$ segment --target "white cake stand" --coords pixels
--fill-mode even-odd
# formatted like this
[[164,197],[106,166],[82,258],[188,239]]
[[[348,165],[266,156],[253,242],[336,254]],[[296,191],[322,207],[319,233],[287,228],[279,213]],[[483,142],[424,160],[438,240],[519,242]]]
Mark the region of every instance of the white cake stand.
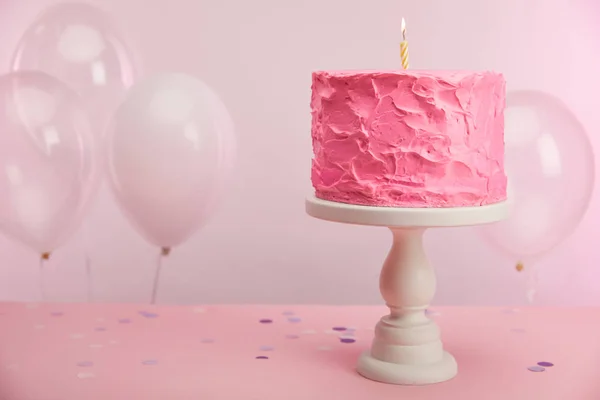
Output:
[[464,226],[485,224],[502,220],[508,216],[509,208],[506,202],[477,207],[445,208],[402,208],[359,206],[321,200],[313,196],[306,199],[306,212],[317,219],[351,224],[388,227],[392,231],[393,243],[382,269],[380,277],[380,289],[382,296],[390,310],[390,315],[384,317],[377,323],[372,348],[361,355],[358,362],[358,373],[369,379],[386,383],[406,385],[425,385],[451,380],[457,373],[457,365],[454,357],[443,349],[438,325],[426,316],[425,311],[434,297],[436,286],[435,274],[427,259],[422,242],[423,234],[426,228]]

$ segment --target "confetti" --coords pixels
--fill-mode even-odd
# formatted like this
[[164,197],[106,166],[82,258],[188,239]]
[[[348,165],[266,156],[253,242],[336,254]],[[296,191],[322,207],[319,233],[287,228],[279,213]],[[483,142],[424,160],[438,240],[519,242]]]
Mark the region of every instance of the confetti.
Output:
[[157,318],[159,315],[156,313],[144,311],[140,311],[139,314],[144,317],[147,318]]
[[259,350],[262,351],[273,351],[274,349],[274,347],[270,346],[260,346]]
[[263,324],[269,324],[273,322],[271,319],[260,319],[259,322]]
[[542,361],[543,362],[538,362],[537,365],[543,367],[550,367],[554,366],[554,364],[550,362]]
[[72,334],[71,333],[70,338],[75,339],[80,339],[84,338],[84,335],[79,333],[74,333],[76,334]]
[[527,368],[529,371],[536,372],[544,372],[545,370],[545,368],[541,366],[535,365],[537,366],[531,366]]
[[157,365],[158,363],[158,361],[153,359],[148,359],[150,360],[146,360],[142,361],[142,364],[145,365]]
[[90,361],[84,361],[77,363],[77,366],[82,367],[90,367],[94,365],[94,363]]
[[95,376],[95,374],[88,372],[81,372],[77,374],[77,377],[80,379],[87,379],[94,378]]
[[302,321],[300,317],[293,316],[288,318],[288,321],[292,323],[298,323]]
[[332,330],[335,331],[346,331],[346,328],[345,327],[337,326],[335,327],[333,327]]
[[269,359],[269,357],[265,356],[258,356],[254,358],[258,359]]
[[357,341],[353,338],[345,337],[341,337],[340,340],[341,343],[353,343]]

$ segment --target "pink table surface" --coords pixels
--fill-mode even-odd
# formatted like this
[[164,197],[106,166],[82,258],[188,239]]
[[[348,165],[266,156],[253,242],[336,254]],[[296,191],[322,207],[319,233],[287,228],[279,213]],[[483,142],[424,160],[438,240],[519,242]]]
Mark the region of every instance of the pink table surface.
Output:
[[[373,335],[373,326],[385,311],[383,307],[257,306],[158,307],[124,305],[46,304],[42,305],[0,304],[0,400],[216,400],[373,399],[546,400],[600,400],[600,309],[560,309],[438,308],[430,315],[440,323],[446,348],[454,354],[459,364],[459,375],[449,382],[425,387],[402,387],[376,383],[360,377],[354,370],[358,354],[368,347]],[[532,372],[527,369],[542,361],[554,363],[543,372]],[[345,327],[347,331],[336,331],[333,327]]]

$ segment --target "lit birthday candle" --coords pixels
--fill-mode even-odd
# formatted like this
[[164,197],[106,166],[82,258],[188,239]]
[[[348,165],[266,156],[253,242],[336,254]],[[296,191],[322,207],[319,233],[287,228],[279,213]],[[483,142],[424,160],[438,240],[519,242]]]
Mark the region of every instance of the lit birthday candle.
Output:
[[402,41],[400,44],[401,61],[403,69],[405,69],[405,70],[409,68],[409,61],[408,42],[406,39],[406,25],[405,20],[406,19],[402,18],[401,31],[402,29]]

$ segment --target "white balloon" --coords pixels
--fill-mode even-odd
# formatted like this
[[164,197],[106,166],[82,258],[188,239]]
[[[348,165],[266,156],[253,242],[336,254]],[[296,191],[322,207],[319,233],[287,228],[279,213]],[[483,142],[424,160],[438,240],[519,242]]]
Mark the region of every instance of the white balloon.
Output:
[[184,74],[160,74],[145,80],[134,86],[123,103],[116,112],[109,130],[108,143],[109,176],[117,201],[132,223],[149,242],[157,246],[169,248],[183,243],[208,219],[232,170],[235,147],[233,124],[226,108],[216,94],[202,81]]

